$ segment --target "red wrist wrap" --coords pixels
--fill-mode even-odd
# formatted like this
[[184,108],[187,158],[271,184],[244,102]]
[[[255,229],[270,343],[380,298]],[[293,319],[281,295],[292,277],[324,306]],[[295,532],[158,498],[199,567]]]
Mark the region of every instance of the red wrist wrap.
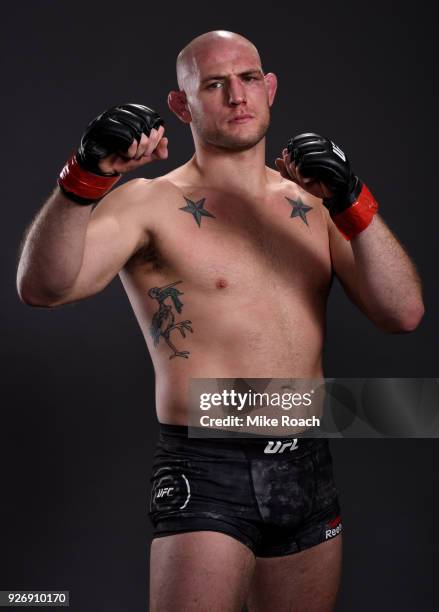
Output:
[[66,163],[61,172],[58,181],[64,190],[82,198],[96,201],[103,197],[122,176],[119,174],[112,176],[100,176],[83,169],[78,163],[74,154]]
[[357,199],[347,209],[340,213],[331,216],[333,221],[346,240],[349,240],[364,230],[371,222],[373,217],[378,209],[378,204],[364,183],[362,189]]

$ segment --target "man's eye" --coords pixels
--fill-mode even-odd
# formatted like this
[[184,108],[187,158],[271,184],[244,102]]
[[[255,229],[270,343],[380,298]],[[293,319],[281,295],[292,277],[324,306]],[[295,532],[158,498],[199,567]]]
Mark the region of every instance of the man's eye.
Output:
[[219,88],[216,86],[220,86],[223,84],[220,82],[216,82],[212,83],[208,85],[208,89],[212,89]]

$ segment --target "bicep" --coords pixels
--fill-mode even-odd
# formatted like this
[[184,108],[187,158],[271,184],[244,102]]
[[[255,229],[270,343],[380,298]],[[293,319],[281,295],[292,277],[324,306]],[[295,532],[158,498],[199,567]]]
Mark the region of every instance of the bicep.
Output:
[[74,284],[60,303],[64,304],[86,298],[103,290],[113,279],[132,255],[148,241],[148,233],[138,205],[139,193],[145,186],[145,182],[139,183],[135,180],[119,187],[105,196],[92,212],[85,236],[83,256],[80,271]]

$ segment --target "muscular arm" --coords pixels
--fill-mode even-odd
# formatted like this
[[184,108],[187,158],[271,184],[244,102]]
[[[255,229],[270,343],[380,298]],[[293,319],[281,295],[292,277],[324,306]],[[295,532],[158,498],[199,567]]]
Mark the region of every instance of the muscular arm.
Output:
[[348,295],[371,320],[375,324],[386,332],[409,332],[415,329],[423,317],[424,311],[421,282],[414,265],[403,247],[389,229],[379,215],[375,215],[371,224],[349,242],[344,239],[327,214],[332,260],[335,272]]
[[[78,300],[97,293],[107,285],[136,251],[148,242],[148,218],[146,210],[150,182],[144,179],[133,180],[109,192],[121,175],[156,160],[167,158],[167,140],[164,136],[163,121],[155,111],[145,105],[128,103],[110,108],[90,122],[82,136],[79,149],[65,164],[58,179],[58,187],[39,212],[25,236],[17,273],[17,289],[22,300],[29,305],[50,307]],[[99,204],[92,210],[92,201]],[[85,207],[77,202],[86,202]],[[68,199],[63,193],[70,194]]]
[[91,206],[81,206],[69,200],[56,188],[31,225],[25,238],[17,272],[17,286],[20,297],[26,303],[34,306],[51,307],[85,298],[102,290],[116,275],[133,253],[148,242],[148,232],[145,226],[145,199],[151,191],[150,185],[145,179],[137,179],[126,183],[105,196],[93,210]]

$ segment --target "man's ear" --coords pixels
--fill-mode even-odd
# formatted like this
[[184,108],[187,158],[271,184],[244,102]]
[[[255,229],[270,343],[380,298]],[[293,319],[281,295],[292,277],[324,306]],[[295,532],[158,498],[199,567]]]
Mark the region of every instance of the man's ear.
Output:
[[268,73],[264,75],[264,78],[267,90],[268,96],[269,104],[270,108],[273,103],[275,96],[277,88],[277,78],[275,74],[273,73]]
[[184,91],[181,90],[177,91],[171,91],[168,95],[168,105],[171,111],[175,113],[179,119],[185,123],[190,123],[192,120],[191,115],[188,109],[186,95]]

